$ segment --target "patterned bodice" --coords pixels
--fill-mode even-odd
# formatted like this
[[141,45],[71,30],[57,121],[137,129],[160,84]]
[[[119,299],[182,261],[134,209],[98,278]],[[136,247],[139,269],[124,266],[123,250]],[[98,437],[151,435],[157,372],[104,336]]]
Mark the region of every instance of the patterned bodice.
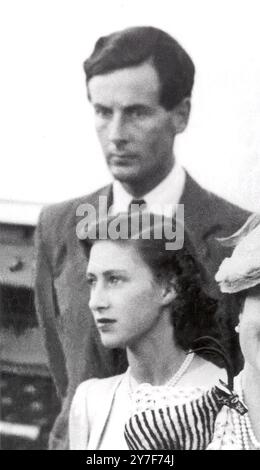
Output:
[[125,438],[130,450],[196,450],[205,449],[210,442],[213,436],[216,417],[222,407],[222,405],[218,398],[218,391],[216,386],[209,389],[198,387],[194,388],[190,387],[184,388],[165,386],[154,386],[147,384],[141,384],[132,395],[132,411],[131,416],[125,426]]

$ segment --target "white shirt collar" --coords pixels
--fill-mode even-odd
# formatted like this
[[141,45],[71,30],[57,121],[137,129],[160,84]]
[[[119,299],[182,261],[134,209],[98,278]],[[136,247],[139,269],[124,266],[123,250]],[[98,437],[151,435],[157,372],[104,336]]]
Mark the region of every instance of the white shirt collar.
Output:
[[[186,176],[184,169],[177,163],[175,163],[171,171],[161,183],[148,193],[141,198],[145,200],[147,205],[146,207],[149,212],[160,214],[165,213],[165,207],[170,208],[173,214],[176,210],[176,206],[180,201],[184,188]],[[119,181],[115,180],[113,183],[113,199],[112,214],[114,215],[121,212],[128,212],[129,205],[133,198],[133,196],[127,192]]]

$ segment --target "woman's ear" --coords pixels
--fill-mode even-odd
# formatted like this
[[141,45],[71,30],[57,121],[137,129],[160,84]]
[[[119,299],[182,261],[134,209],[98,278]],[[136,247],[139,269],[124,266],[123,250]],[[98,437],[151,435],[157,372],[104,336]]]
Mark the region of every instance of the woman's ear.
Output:
[[[240,333],[240,324],[243,314],[243,309],[242,309],[239,314],[238,318],[238,322],[234,329],[235,329],[236,333]],[[243,302],[243,306],[244,308],[244,304]]]
[[175,279],[171,279],[164,282],[162,293],[162,303],[165,307],[166,306],[172,303],[176,297],[177,295],[175,284]]

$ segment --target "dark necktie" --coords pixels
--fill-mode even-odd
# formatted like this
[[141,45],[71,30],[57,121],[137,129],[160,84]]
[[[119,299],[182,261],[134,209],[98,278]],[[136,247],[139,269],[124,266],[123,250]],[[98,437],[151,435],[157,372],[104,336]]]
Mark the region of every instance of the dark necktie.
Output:
[[128,212],[133,214],[134,213],[142,212],[142,211],[146,209],[147,205],[144,199],[132,199],[128,207]]

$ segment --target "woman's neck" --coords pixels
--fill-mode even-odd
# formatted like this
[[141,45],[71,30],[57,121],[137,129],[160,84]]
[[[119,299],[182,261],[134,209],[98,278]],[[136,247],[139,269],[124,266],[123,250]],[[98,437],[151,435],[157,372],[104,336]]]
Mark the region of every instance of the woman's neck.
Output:
[[153,385],[161,385],[167,382],[177,371],[185,359],[186,354],[184,350],[177,346],[175,344],[173,336],[173,327],[164,328],[163,326],[158,332],[158,329],[148,337],[140,339],[137,344],[127,347],[127,356],[129,365],[131,370],[131,374],[135,380],[139,383],[147,382]]
[[255,435],[258,441],[260,441],[260,372],[253,367],[249,364],[245,363],[242,380],[243,387],[243,391],[245,402],[248,408],[249,415],[252,427]]

